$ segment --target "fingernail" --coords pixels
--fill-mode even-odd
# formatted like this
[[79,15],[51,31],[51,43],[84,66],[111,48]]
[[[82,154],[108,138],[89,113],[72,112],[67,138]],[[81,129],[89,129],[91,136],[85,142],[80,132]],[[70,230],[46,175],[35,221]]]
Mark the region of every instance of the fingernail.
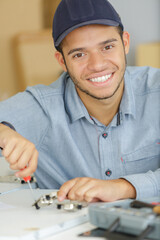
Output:
[[58,199],[59,201],[63,201],[64,198],[61,196],[59,196]]
[[15,173],[15,175],[18,179],[19,178],[19,174],[17,173]]

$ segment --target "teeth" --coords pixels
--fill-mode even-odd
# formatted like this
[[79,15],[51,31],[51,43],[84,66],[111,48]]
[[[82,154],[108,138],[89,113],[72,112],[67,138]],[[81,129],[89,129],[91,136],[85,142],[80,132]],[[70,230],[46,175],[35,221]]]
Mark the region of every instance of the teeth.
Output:
[[108,74],[110,75],[106,75],[101,77],[89,79],[90,81],[95,82],[104,82],[110,78],[112,74]]

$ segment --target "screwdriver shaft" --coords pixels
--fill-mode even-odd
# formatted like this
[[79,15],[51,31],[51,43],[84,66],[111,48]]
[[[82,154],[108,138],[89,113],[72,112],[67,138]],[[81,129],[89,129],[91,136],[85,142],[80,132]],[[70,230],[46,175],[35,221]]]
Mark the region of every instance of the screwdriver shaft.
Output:
[[32,196],[34,200],[35,202],[36,200],[34,196],[33,190],[31,186],[29,179],[27,182],[31,191]]

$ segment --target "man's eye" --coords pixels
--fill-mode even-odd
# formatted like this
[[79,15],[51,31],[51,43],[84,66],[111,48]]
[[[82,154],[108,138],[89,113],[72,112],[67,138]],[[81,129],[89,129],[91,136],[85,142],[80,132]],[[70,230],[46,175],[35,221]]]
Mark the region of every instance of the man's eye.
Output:
[[104,50],[108,50],[113,48],[113,46],[112,45],[108,45],[104,47]]
[[74,55],[73,58],[79,58],[84,56],[84,53],[78,53]]

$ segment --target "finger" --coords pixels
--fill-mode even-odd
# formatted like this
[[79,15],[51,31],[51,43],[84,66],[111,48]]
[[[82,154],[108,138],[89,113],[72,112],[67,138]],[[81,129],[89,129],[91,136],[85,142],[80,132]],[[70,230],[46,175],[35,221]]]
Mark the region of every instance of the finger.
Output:
[[[19,145],[17,148],[18,149],[14,151],[16,152],[15,154],[13,153],[14,156],[17,157],[17,169],[22,169],[26,167],[29,163],[31,161],[32,157],[33,156],[35,151],[37,151],[34,146],[33,144],[29,144],[29,146],[24,149],[22,153],[20,151],[19,149]],[[20,156],[18,156],[18,153],[20,155]],[[16,154],[17,153],[17,156]],[[20,154],[21,153],[21,156]],[[13,156],[12,157],[13,159]]]
[[2,153],[2,154],[9,163],[9,156],[11,155],[15,148],[15,143],[11,141],[3,148]]
[[57,195],[58,196],[58,200],[61,201],[62,201],[66,198],[68,193],[73,186],[74,186],[78,179],[76,178],[74,179],[72,179],[64,183],[60,188]]
[[7,159],[7,160],[10,164],[10,165],[14,166],[14,165],[18,167],[14,168],[15,169],[19,169],[23,167],[23,166],[20,165],[23,163],[22,160],[23,159],[25,155],[25,151],[24,151],[23,147],[22,147],[18,145],[17,145],[6,159]]
[[8,158],[8,160],[10,164],[12,169],[16,170],[19,169],[23,169],[29,162],[32,157],[33,154],[35,150],[37,151],[34,144],[26,140],[24,142],[23,140],[15,146],[15,148],[12,152]]
[[[86,191],[84,195],[84,200],[88,202],[101,201],[106,201],[107,197],[107,187],[103,186],[103,180],[101,180],[97,182],[97,184]],[[105,188],[106,190],[106,191],[104,190]]]
[[89,202],[95,202],[100,201],[99,197],[98,196],[98,189],[95,187],[91,187],[93,188],[89,188],[88,191],[87,190],[84,194],[84,201]]
[[[24,140],[21,136],[21,138],[17,138],[12,141],[12,140],[8,142],[4,150],[4,155],[9,163],[12,165],[18,161],[18,159],[22,159],[22,157],[20,157],[25,155],[24,152],[28,151],[29,154],[29,151],[33,151],[35,147],[34,148],[34,144],[33,144],[25,139]],[[19,169],[23,167],[24,166],[19,166]],[[20,164],[22,163],[20,162],[19,162]]]
[[[29,151],[25,151],[21,153],[21,156],[20,153],[17,149],[16,153],[14,153],[9,157],[10,167],[11,168],[14,170],[24,169],[28,164],[28,163],[30,160],[32,156],[33,152]],[[14,156],[16,160],[16,161],[13,162]]]
[[34,173],[36,171],[38,163],[38,159],[39,153],[36,148],[33,155],[34,156],[32,156],[30,161],[29,161],[28,166],[29,168],[28,169],[33,172],[31,173]]
[[92,185],[92,182],[90,185],[90,180],[87,178],[83,178],[78,181],[77,182],[70,191],[69,190],[68,197],[69,199],[74,200],[82,201],[84,200],[84,196],[85,192],[89,190]]
[[[20,157],[14,164],[10,164],[10,167],[14,170],[16,170],[21,169],[21,173],[22,175],[22,171],[26,169],[23,169],[27,166],[29,166],[29,162],[31,161],[35,162],[31,159],[36,159],[36,163],[37,161],[37,156],[36,158],[37,151],[36,151],[34,150],[31,154],[31,152],[28,154],[27,155],[24,151],[23,153]],[[28,171],[23,171],[26,172]],[[35,153],[33,152],[35,151]]]
[[27,163],[20,169],[24,169],[15,173],[17,174],[14,174],[18,177],[22,178],[28,176],[29,176],[35,172],[37,167],[38,159],[38,150],[37,152],[36,148],[32,154],[30,159],[27,159]]

